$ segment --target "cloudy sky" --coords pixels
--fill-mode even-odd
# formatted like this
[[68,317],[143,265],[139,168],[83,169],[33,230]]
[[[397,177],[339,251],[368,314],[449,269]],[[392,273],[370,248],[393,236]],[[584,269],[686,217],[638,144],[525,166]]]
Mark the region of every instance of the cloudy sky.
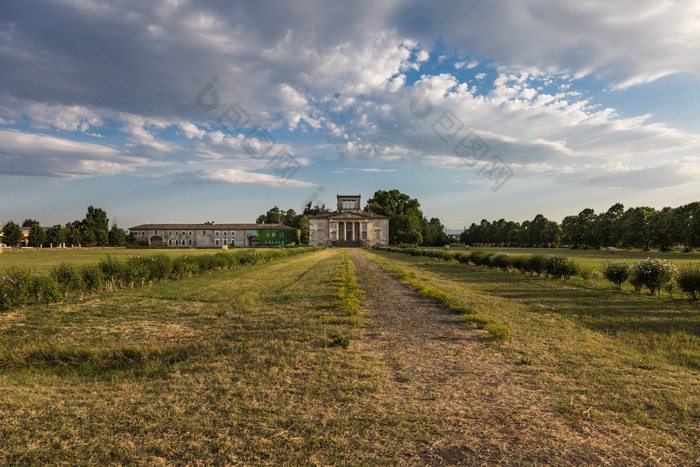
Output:
[[378,189],[397,189],[419,199],[427,217],[439,217],[448,228],[460,228],[482,218],[524,220],[541,213],[557,221],[590,206],[598,212],[619,201],[628,206],[676,206],[700,199],[700,3],[688,1],[641,0],[593,1],[461,1],[260,2],[163,0],[148,1],[24,0],[0,6],[0,220],[36,218],[47,226],[83,217],[88,205],[100,206],[124,228],[144,222],[250,222],[274,204],[299,211],[307,200],[334,205],[336,194],[361,193],[364,201]]

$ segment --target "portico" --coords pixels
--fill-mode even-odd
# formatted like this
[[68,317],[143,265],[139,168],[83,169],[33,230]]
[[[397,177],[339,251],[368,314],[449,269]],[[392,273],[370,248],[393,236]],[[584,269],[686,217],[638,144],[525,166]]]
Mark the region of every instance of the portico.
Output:
[[371,212],[361,211],[360,206],[360,195],[338,195],[338,210],[333,212],[320,214],[310,218],[310,244],[326,244],[330,246],[349,247],[369,247],[375,245],[383,245],[388,244],[388,218]]

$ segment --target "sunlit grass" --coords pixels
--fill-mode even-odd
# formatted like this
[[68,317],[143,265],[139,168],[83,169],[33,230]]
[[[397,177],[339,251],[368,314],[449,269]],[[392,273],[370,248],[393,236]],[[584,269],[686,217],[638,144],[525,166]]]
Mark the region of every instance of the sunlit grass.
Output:
[[190,464],[298,464],[397,463],[407,443],[419,442],[425,428],[407,408],[386,395],[386,375],[377,361],[354,350],[328,346],[335,335],[352,336],[358,331],[331,307],[335,292],[329,279],[343,264],[336,252],[328,250],[156,285],[101,294],[89,299],[30,307],[0,315],[0,439],[0,464]]
[[529,362],[521,366],[523,372],[533,375],[560,405],[562,413],[578,423],[585,423],[592,420],[615,429],[627,430],[636,444],[674,453],[675,459],[697,459],[700,453],[696,442],[700,434],[700,375],[700,305],[687,300],[651,297],[619,292],[613,288],[582,280],[565,281],[398,254],[372,250],[368,255],[379,258],[389,266],[416,276],[436,290],[449,294],[465,306],[480,310],[478,314],[510,327],[511,337],[497,348],[516,362]]

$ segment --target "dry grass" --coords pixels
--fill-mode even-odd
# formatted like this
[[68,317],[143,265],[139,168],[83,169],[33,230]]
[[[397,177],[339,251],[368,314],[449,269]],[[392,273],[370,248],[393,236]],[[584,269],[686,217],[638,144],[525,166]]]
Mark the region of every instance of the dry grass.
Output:
[[[456,297],[462,304],[509,326],[512,332],[512,338],[494,348],[548,395],[558,412],[578,431],[614,434],[626,448],[639,453],[648,463],[688,465],[700,462],[700,379],[696,361],[700,344],[700,308],[686,301],[634,296],[579,283],[552,280],[380,252],[367,252],[368,255],[380,257],[392,267],[412,273],[435,288]],[[640,464],[640,458],[633,456],[631,462]]]
[[334,295],[328,278],[341,264],[336,252],[324,252],[138,289],[105,294],[89,300],[25,309],[0,318],[0,388],[3,394],[0,404],[0,463],[43,464],[156,464],[160,463],[275,464],[392,463],[422,436],[418,418],[386,397],[387,381],[375,359],[353,350],[327,347],[333,333],[352,335],[357,332],[329,307]]

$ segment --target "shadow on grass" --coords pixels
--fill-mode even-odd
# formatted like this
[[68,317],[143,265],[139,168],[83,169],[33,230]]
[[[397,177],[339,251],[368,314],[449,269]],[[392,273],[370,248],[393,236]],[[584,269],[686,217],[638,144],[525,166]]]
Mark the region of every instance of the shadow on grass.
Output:
[[7,370],[35,369],[52,370],[59,374],[72,373],[82,376],[98,376],[117,371],[130,371],[139,376],[160,376],[174,364],[206,354],[208,355],[218,353],[219,349],[215,349],[211,344],[189,344],[185,345],[173,344],[160,345],[146,344],[132,344],[102,348],[98,348],[93,345],[74,345],[62,343],[45,343],[41,344],[28,344],[18,347],[0,346],[0,369]]

